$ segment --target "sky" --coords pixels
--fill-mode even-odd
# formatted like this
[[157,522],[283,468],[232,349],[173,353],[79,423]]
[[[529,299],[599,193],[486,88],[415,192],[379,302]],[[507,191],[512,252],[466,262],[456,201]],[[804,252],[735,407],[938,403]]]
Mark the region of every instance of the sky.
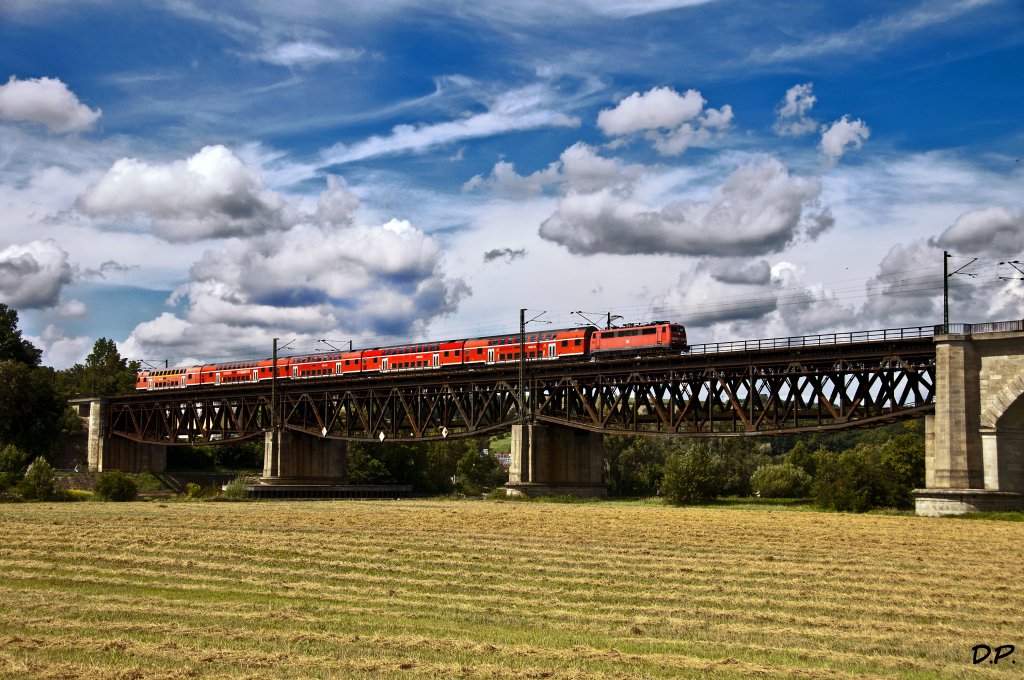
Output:
[[517,331],[521,307],[535,330],[605,322],[677,321],[697,343],[939,324],[943,318],[943,264],[949,252],[950,319],[953,323],[1024,319],[1024,4],[1018,0],[933,0],[829,2],[738,0],[474,0],[289,0],[4,0],[0,5],[0,301],[18,310],[22,330],[55,369],[82,362],[100,336],[115,340],[123,356],[157,366],[269,356],[275,337],[286,354]]

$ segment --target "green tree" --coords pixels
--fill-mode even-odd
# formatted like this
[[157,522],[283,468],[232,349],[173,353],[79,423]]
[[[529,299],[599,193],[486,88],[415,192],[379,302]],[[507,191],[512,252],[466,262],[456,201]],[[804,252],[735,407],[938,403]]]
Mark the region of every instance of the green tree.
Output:
[[42,351],[35,347],[28,341],[23,339],[21,331],[17,329],[18,321],[18,315],[17,311],[0,302],[0,361],[13,361],[33,368],[40,365],[42,355]]
[[33,367],[27,364],[11,360],[0,361],[0,444],[13,444],[33,454],[49,455],[54,451],[62,433],[61,427],[67,403],[57,394],[53,370],[45,367]]
[[647,437],[607,436],[605,440],[605,457],[609,474],[609,495],[621,497],[636,497],[653,496],[661,486],[666,458],[670,449],[669,440]]
[[893,470],[883,462],[881,446],[862,443],[851,449],[839,453],[823,452],[817,457],[817,474],[812,488],[816,504],[824,508],[844,511],[863,512],[873,508],[886,507],[907,507],[911,500]]
[[0,445],[13,444],[22,450],[35,454],[49,455],[54,451],[62,431],[61,425],[66,405],[56,392],[53,369],[40,366],[42,352],[22,337],[22,333],[17,329],[18,317],[17,311],[0,303]]
[[476,495],[490,490],[507,482],[507,474],[504,468],[495,456],[478,449],[472,448],[467,450],[458,461],[456,469],[459,489],[467,495]]
[[723,445],[717,440],[700,439],[688,441],[679,446],[669,456],[666,461],[661,492],[668,501],[677,504],[705,503],[715,499],[721,494],[726,482],[727,468],[724,458]]
[[121,356],[114,341],[101,336],[95,343],[84,364],[78,364],[59,372],[58,384],[61,392],[66,398],[78,394],[88,394],[106,396],[131,393],[135,388],[137,374],[140,369],[140,361],[128,361]]
[[765,448],[761,440],[750,437],[732,437],[719,439],[716,444],[722,456],[725,474],[721,495],[732,496],[748,496],[752,495],[751,477],[759,467],[770,462],[770,457],[767,452],[771,447]]
[[371,452],[370,447],[359,442],[352,442],[348,444],[347,459],[347,464],[349,483],[355,485],[395,484],[395,482],[390,472],[384,463]]
[[751,477],[751,487],[760,497],[769,498],[805,498],[810,492],[812,479],[803,469],[790,463],[764,465],[758,468]]
[[27,500],[52,500],[57,497],[56,476],[52,467],[41,455],[33,461],[18,486],[21,496]]

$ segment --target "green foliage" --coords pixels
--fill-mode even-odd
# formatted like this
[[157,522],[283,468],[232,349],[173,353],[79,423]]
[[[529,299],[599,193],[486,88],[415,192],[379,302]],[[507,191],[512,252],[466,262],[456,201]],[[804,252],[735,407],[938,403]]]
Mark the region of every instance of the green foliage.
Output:
[[221,497],[226,500],[238,501],[247,500],[249,496],[248,491],[248,487],[250,483],[249,479],[243,475],[239,475],[226,484],[222,493]]
[[725,470],[722,490],[720,495],[737,496],[748,496],[752,495],[751,478],[757,468],[770,462],[769,449],[762,446],[761,440],[747,437],[720,438],[717,443],[718,449],[721,453]]
[[609,475],[609,495],[616,497],[642,497],[655,495],[662,484],[665,462],[671,448],[669,440],[659,438],[645,437],[606,436],[604,441],[605,459]]
[[393,478],[384,463],[372,454],[368,446],[360,443],[349,443],[347,454],[347,464],[349,483],[355,485],[395,484]]
[[0,361],[11,361],[32,368],[38,367],[41,361],[42,351],[35,347],[28,341],[22,338],[22,333],[17,329],[18,321],[18,312],[5,304],[0,303]]
[[19,482],[23,478],[29,462],[29,454],[28,454],[13,444],[9,444],[0,451],[0,490],[13,486]]
[[750,479],[750,483],[753,491],[763,498],[802,498],[809,495],[812,482],[811,476],[800,467],[790,463],[763,465],[756,470]]
[[508,479],[505,469],[494,455],[477,450],[467,450],[459,459],[456,466],[457,486],[461,492],[470,495],[477,495],[506,483]]
[[718,497],[725,486],[728,472],[721,440],[688,440],[675,449],[667,458],[664,470],[664,476],[661,492],[668,501],[677,504],[706,503]]
[[96,497],[107,501],[126,502],[135,500],[138,493],[138,487],[134,479],[129,475],[120,471],[101,473],[94,486],[93,492]]
[[193,482],[187,482],[185,489],[185,494],[188,498],[193,499],[199,498],[203,496],[203,490],[201,486],[197,483]]
[[851,449],[840,453],[822,452],[816,457],[817,473],[813,487],[813,493],[816,504],[823,508],[844,511],[863,512],[873,508],[889,507],[904,508],[912,506],[912,500],[907,490],[901,486],[898,477],[890,467],[883,462],[882,447],[862,443]]
[[107,396],[130,393],[135,390],[136,377],[140,367],[140,362],[136,361],[129,362],[121,357],[114,341],[101,337],[95,343],[84,364],[77,364],[58,373],[58,386],[62,395],[68,397],[78,394],[87,394]]
[[34,453],[46,455],[54,451],[61,434],[59,425],[66,409],[66,402],[56,393],[53,370],[45,367],[34,368],[24,363],[4,359],[0,364],[0,443],[14,444],[20,448]]
[[56,475],[51,465],[42,457],[37,457],[31,464],[18,486],[21,496],[27,500],[35,500],[44,501],[57,499],[58,491],[56,487]]
[[801,469],[810,476],[813,477],[816,471],[816,464],[815,451],[804,441],[798,441],[795,445],[785,456],[785,462],[795,466]]

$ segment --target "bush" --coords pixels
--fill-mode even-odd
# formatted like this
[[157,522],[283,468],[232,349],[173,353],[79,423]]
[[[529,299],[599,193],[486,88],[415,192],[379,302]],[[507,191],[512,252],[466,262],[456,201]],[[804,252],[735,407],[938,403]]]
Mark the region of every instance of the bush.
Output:
[[898,477],[891,468],[885,465],[880,447],[866,444],[861,444],[854,448],[837,454],[822,452],[817,457],[817,475],[812,489],[816,504],[824,508],[842,511],[864,512],[873,508],[888,507],[904,508],[911,502],[911,496],[901,485]]
[[129,474],[119,471],[102,473],[95,483],[93,491],[94,495],[106,501],[125,502],[136,500],[138,492],[138,486]]
[[0,449],[0,490],[16,485],[23,477],[29,462],[29,455],[16,446],[12,444]]
[[249,496],[247,487],[249,486],[249,479],[243,475],[239,475],[225,485],[221,497],[227,500],[246,500]]
[[666,461],[661,493],[669,501],[676,504],[704,503],[715,499],[720,495],[725,485],[727,472],[721,444],[715,441],[702,440],[695,442],[689,442],[672,453]]
[[763,465],[756,470],[751,478],[751,487],[760,497],[769,498],[802,498],[809,495],[812,481],[811,477],[801,468],[789,463]]
[[185,489],[185,494],[188,498],[193,499],[202,497],[204,495],[202,487],[198,483],[192,482],[187,482]]
[[42,457],[37,457],[29,467],[18,487],[23,498],[27,500],[56,500],[58,493],[55,484],[56,476],[52,466]]

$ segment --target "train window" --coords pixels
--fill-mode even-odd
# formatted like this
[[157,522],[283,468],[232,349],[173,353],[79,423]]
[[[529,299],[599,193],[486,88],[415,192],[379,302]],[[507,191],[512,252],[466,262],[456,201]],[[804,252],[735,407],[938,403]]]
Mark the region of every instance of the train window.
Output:
[[653,328],[646,328],[642,330],[642,334],[645,335],[652,335],[656,333],[656,329],[652,327]]
[[561,342],[561,346],[563,347],[567,347],[568,345],[568,341],[566,340],[562,340]]
[[581,346],[581,340],[582,339],[578,338],[576,340],[575,338],[574,345],[577,346]]

